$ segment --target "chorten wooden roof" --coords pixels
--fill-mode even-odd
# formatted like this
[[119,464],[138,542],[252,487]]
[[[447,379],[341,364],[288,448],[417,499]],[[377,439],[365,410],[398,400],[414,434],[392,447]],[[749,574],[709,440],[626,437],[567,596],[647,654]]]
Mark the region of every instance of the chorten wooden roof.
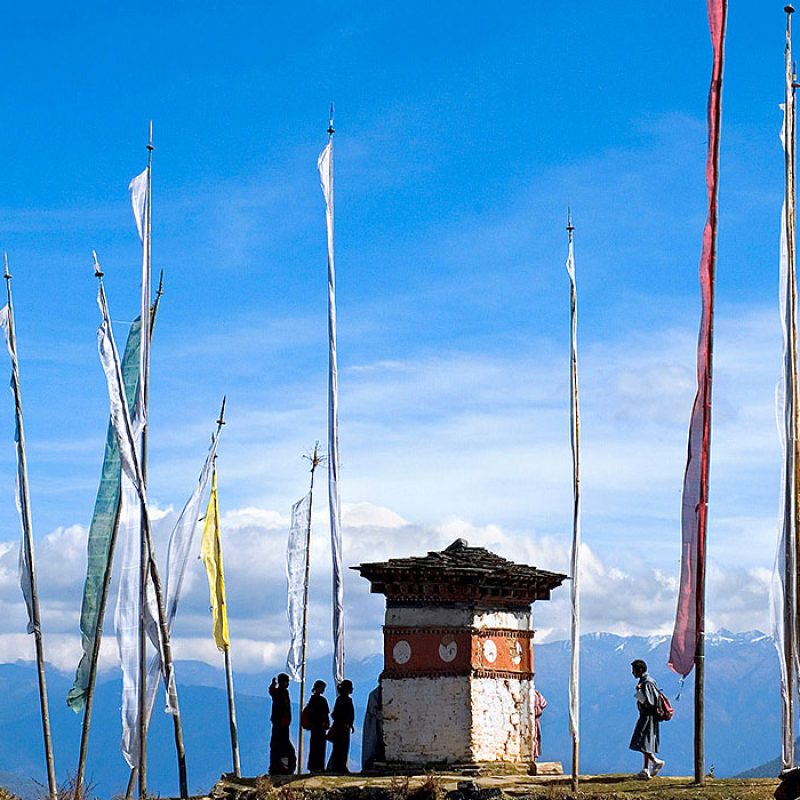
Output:
[[551,590],[561,585],[567,576],[510,561],[481,547],[470,547],[465,539],[458,539],[442,551],[429,552],[426,556],[391,559],[385,562],[363,563],[353,568],[371,583],[371,592],[384,594],[391,600],[412,600],[426,602],[461,601],[487,603],[491,605],[520,605],[550,598]]

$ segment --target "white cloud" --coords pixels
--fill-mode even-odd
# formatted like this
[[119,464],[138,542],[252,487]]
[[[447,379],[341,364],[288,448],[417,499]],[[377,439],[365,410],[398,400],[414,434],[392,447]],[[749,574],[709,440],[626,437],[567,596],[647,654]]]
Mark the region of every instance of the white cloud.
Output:
[[[276,512],[250,508],[229,514],[244,523],[225,527],[225,558],[231,632],[235,643],[237,668],[252,673],[281,666],[287,646],[285,606],[285,526],[275,527]],[[355,516],[356,526],[345,525],[345,557],[348,565],[441,549],[457,538],[466,538],[471,544],[486,547],[506,557],[554,571],[567,572],[569,545],[565,538],[515,532],[496,524],[478,525],[456,516],[431,526],[409,524],[390,509],[363,504]],[[645,635],[667,635],[671,631],[677,588],[677,578],[649,559],[646,546],[632,553],[622,562],[612,562],[585,543],[581,549],[583,630]],[[85,559],[76,555],[85,545],[85,529],[73,525],[46,536],[39,551],[43,589],[42,605],[47,657],[59,670],[73,670],[79,657],[78,606]],[[721,627],[739,630],[767,627],[766,599],[770,573],[766,567],[743,568],[724,566],[712,558],[709,567],[708,592],[709,630]],[[200,560],[191,559],[174,637],[175,657],[201,660],[216,666],[220,659],[210,635],[207,584]],[[367,582],[348,569],[346,583],[348,652],[352,658],[364,657],[380,651],[384,598],[370,594]],[[310,650],[316,657],[330,651],[330,547],[325,519],[316,520],[312,543],[312,584],[310,614]],[[0,584],[0,651],[6,661],[32,658],[32,639],[21,632],[26,616],[15,578]],[[539,641],[567,638],[569,622],[567,583],[553,592],[552,600],[535,604],[534,619]],[[109,622],[101,656],[102,670],[116,665],[116,650]],[[0,547],[0,570],[8,571],[8,561],[16,562],[16,548]]]
[[[443,349],[423,357],[369,361],[342,370],[342,483],[346,565],[422,553],[463,538],[513,559],[566,573],[571,525],[571,482],[564,352],[545,340],[521,343],[499,355]],[[585,630],[664,635],[672,628],[679,561],[679,507],[689,408],[694,391],[694,330],[671,327],[617,335],[587,343],[581,353],[583,475],[583,617]],[[766,587],[774,550],[780,457],[775,430],[773,400],[779,352],[773,311],[724,305],[718,311],[708,602],[709,627],[767,628]],[[301,372],[282,385],[282,400],[249,398],[233,406],[220,448],[220,484],[232,635],[243,643],[237,665],[252,670],[280,665],[285,649],[285,547],[290,505],[307,490],[308,470],[300,456],[325,414],[325,390]],[[36,540],[44,627],[60,665],[76,658],[78,620],[85,567],[86,526],[67,524]],[[152,485],[158,489],[154,534],[159,555],[204,455],[209,423],[186,413],[166,446],[153,451]],[[329,649],[330,555],[325,484],[318,481],[313,512],[311,638],[316,653]],[[209,635],[208,590],[200,562],[192,558],[175,632],[177,654],[218,663]],[[16,576],[17,541],[4,533],[0,548],[0,635],[5,659],[24,657],[30,651]],[[348,650],[355,657],[378,651],[384,604],[355,573],[347,571]],[[567,631],[566,589],[535,608],[539,638],[563,638]],[[108,636],[102,654],[106,668],[115,662],[113,640]]]

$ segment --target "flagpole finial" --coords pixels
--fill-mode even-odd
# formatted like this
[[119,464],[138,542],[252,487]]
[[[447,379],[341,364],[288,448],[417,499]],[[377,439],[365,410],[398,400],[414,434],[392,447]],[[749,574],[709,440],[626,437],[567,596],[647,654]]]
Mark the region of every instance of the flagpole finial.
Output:
[[104,274],[100,267],[97,255],[95,250],[93,248],[92,253],[94,264],[93,263],[94,269],[94,274],[96,278],[101,279],[104,275]]
[[221,406],[219,417],[217,421],[218,426],[221,427],[225,424],[225,420],[226,396],[223,396]]
[[784,11],[789,15],[791,15],[795,10],[794,6],[792,4],[788,4],[784,7]]
[[151,152],[154,150],[153,141],[153,123],[152,118],[149,123],[149,137],[147,146],[147,150]]
[[315,470],[326,458],[319,453],[319,443],[318,439],[315,443],[313,450],[303,455],[303,458],[309,461],[311,466],[310,470],[313,476]]
[[161,269],[159,277],[159,282],[156,295],[158,301],[163,294],[163,285],[164,271]]
[[572,208],[568,207],[568,221],[566,229],[572,238],[573,231],[574,233],[575,228],[572,221],[571,209]]
[[12,277],[9,271],[9,265],[7,252],[4,252],[4,276],[7,281],[10,281],[11,277]]
[[334,116],[335,112],[334,103],[332,102],[330,107],[329,120],[329,127],[327,130],[329,137],[332,137],[335,132],[334,123]]

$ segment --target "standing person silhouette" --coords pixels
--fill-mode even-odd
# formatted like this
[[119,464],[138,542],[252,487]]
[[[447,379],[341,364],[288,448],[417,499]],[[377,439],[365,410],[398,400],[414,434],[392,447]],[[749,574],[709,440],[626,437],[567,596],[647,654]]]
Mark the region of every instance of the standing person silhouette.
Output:
[[326,733],[330,725],[330,711],[327,699],[323,696],[327,684],[321,680],[317,680],[313,685],[312,694],[302,713],[302,719],[303,727],[310,732],[310,741],[307,768],[310,773],[324,772],[327,744]]
[[348,760],[351,735],[354,731],[355,710],[350,696],[353,691],[353,683],[345,678],[339,685],[337,690],[338,694],[332,714],[333,723],[328,733],[328,738],[332,743],[332,751],[327,766],[327,772],[348,774]]
[[654,679],[648,674],[646,662],[640,659],[636,659],[631,664],[632,675],[637,679],[636,698],[639,714],[628,749],[642,753],[644,761],[642,770],[633,777],[638,779],[647,780],[657,776],[666,763],[655,755],[659,748],[659,720],[657,716],[658,696],[658,688]]
[[291,702],[288,690],[290,679],[286,673],[280,673],[277,677],[273,677],[268,690],[272,701],[272,706],[270,718],[272,725],[270,748],[269,775],[293,774],[296,768],[296,754],[290,738],[291,712]]

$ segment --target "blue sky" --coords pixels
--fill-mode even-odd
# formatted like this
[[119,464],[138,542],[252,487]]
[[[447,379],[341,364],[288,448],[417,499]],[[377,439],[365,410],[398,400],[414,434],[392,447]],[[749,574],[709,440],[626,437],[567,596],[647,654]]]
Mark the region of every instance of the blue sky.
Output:
[[[228,424],[220,450],[220,492],[227,523],[233,637],[242,639],[240,664],[252,670],[280,665],[285,647],[283,556],[289,507],[306,489],[304,452],[326,436],[326,282],[324,212],[316,171],[332,99],[336,104],[336,244],[338,281],[342,476],[347,563],[440,547],[460,535],[541,567],[565,570],[570,526],[565,209],[574,210],[579,291],[584,458],[585,628],[662,634],[672,623],[679,554],[679,508],[699,313],[697,269],[705,210],[705,104],[711,66],[705,3],[682,0],[668,8],[655,4],[299,3],[285,9],[258,3],[175,3],[164,7],[16,6],[5,13],[0,246],[8,250],[13,274],[34,510],[53,660],[64,668],[74,664],[86,534],[102,457],[108,403],[96,351],[97,312],[90,249],[98,250],[119,339],[136,313],[139,252],[126,186],[145,164],[147,123],[155,121],[153,267],[167,272],[153,349],[150,494],[164,515],[157,532],[162,543],[196,479],[222,394],[228,394]],[[782,93],[783,5],[749,1],[730,9],[724,101],[709,601],[710,627],[767,627],[766,587],[774,549],[780,456],[774,422],[774,386],[780,362],[776,269],[783,160],[778,139]],[[0,416],[8,440],[0,455],[0,632],[9,660],[29,655],[14,575],[13,424],[10,397]],[[177,656],[216,659],[209,636],[203,575],[196,572],[176,632]],[[348,602],[360,609],[348,633],[351,652],[366,656],[378,647],[381,604],[355,576],[348,584]],[[325,497],[316,499],[314,636],[320,650],[329,646]],[[542,637],[564,634],[564,598],[556,598],[536,616]]]

